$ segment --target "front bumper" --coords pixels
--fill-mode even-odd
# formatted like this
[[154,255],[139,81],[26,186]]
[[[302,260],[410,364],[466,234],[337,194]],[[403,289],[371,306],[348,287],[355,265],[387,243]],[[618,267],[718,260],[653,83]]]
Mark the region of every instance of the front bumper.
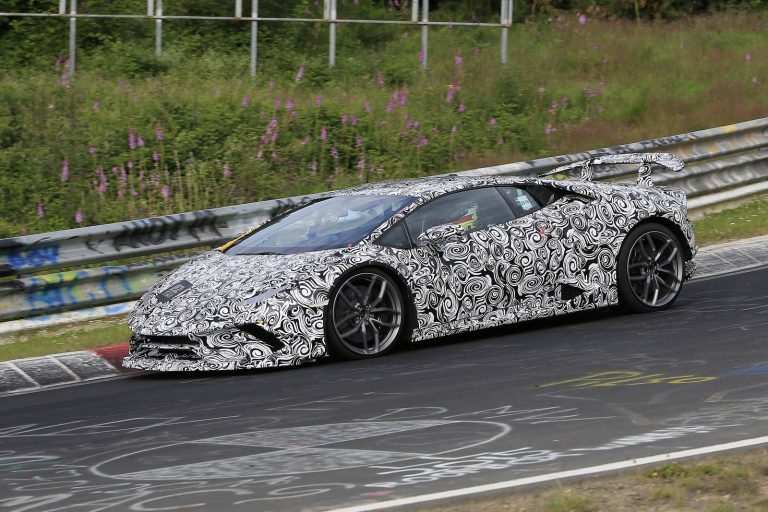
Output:
[[200,335],[191,334],[184,336],[158,336],[133,334],[130,341],[129,354],[123,361],[123,366],[132,369],[162,371],[211,371],[268,368],[280,366],[294,366],[326,354],[324,344],[296,336],[287,343],[265,336],[261,338],[238,329],[233,328]]

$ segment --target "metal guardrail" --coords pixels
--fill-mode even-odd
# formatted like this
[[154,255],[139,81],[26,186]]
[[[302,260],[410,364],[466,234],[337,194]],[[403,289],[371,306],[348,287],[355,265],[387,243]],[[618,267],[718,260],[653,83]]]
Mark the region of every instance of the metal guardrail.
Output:
[[[189,259],[191,254],[173,254],[136,263],[116,264],[81,270],[53,271],[100,262],[114,262],[144,256],[219,245],[251,227],[267,220],[277,213],[314,195],[273,200],[131,221],[12,238],[0,239],[0,299],[0,321],[23,318],[127,301],[139,296],[174,267]],[[656,172],[653,176],[654,183],[681,187],[688,195],[690,208],[706,206],[768,189],[768,117],[738,124],[585,152],[482,168],[456,173],[462,175],[537,175],[559,166],[598,155],[651,151],[671,152],[685,161],[689,166],[680,173]],[[606,166],[596,173],[596,179],[635,178],[636,169]]]

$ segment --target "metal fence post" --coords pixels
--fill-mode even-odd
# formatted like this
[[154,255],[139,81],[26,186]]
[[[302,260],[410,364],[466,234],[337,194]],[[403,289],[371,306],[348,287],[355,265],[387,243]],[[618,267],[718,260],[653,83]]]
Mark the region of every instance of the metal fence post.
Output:
[[242,17],[242,0],[236,0],[235,3],[235,17],[240,18]]
[[337,19],[337,9],[336,0],[325,0],[324,12],[325,18],[331,21],[329,25],[329,68],[334,68],[336,63],[336,23],[333,22]]
[[66,14],[66,0],[59,0],[59,12],[57,12],[61,15]]
[[419,10],[419,0],[413,0],[412,4],[411,21],[414,22],[418,22]]
[[500,55],[500,59],[502,66],[507,64],[508,31],[507,25],[509,21],[508,17],[510,0],[501,0],[501,6],[500,23],[503,25],[501,29]]
[[154,12],[154,0],[147,0],[147,16],[153,16]]
[[250,60],[250,74],[253,78],[256,74],[257,66],[258,35],[258,21],[255,20],[258,16],[258,0],[252,0],[251,9],[251,37]]
[[426,70],[427,68],[428,52],[428,26],[427,24],[429,20],[429,0],[422,0],[422,20],[423,24],[422,27],[421,50],[421,64],[423,69]]
[[156,22],[155,45],[155,52],[158,57],[162,54],[162,38],[163,18],[162,20],[163,12],[163,0],[157,0],[156,7]]
[[76,42],[77,20],[76,16],[77,12],[77,0],[70,0],[70,23],[69,46],[69,68],[70,76],[74,77],[76,66]]

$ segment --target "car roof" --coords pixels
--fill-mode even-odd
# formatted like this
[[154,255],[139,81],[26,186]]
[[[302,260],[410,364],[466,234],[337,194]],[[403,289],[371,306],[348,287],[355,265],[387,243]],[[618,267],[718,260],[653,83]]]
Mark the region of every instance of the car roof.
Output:
[[330,196],[349,195],[396,195],[417,197],[432,196],[478,186],[511,185],[542,181],[532,177],[504,176],[467,176],[445,175],[441,176],[376,182],[336,191],[329,194]]

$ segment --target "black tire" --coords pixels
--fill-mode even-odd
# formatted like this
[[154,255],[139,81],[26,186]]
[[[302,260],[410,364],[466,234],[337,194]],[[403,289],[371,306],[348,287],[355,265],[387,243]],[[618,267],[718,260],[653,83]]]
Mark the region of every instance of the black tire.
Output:
[[361,268],[343,276],[338,280],[331,292],[325,315],[325,331],[330,355],[337,358],[348,359],[363,359],[381,356],[392,351],[410,336],[410,309],[406,297],[397,281],[387,273],[375,268]]
[[617,279],[619,307],[624,312],[649,312],[667,309],[675,302],[682,288],[684,272],[684,260],[683,247],[678,237],[667,227],[659,223],[649,222],[638,226],[624,239],[617,261]]

